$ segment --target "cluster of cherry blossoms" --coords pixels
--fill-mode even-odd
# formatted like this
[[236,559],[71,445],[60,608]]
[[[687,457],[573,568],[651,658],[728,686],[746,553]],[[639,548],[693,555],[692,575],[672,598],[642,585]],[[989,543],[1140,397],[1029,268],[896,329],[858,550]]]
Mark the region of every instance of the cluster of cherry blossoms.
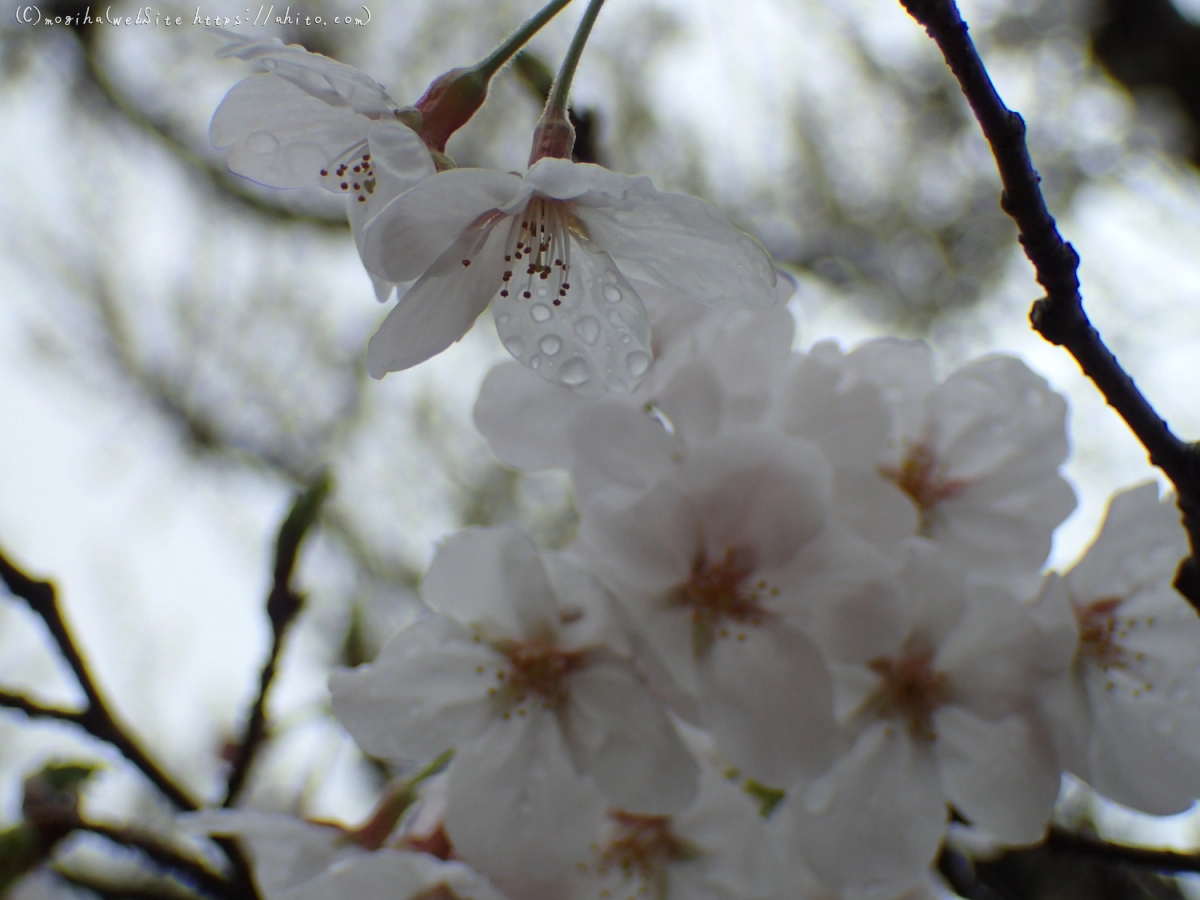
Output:
[[1200,790],[1200,620],[1171,586],[1187,542],[1172,501],[1147,484],[1116,495],[1095,544],[1066,575],[1043,572],[1055,530],[1076,504],[1060,469],[1068,454],[1065,400],[1017,358],[989,355],[941,375],[928,345],[895,339],[872,340],[846,353],[831,341],[794,351],[794,320],[784,305],[793,288],[759,244],[695,198],[656,191],[649,181],[570,161],[563,120],[548,106],[525,175],[453,168],[443,150],[454,78],[405,109],[362,73],[300,48],[232,36],[224,54],[253,62],[262,72],[234,86],[213,118],[212,135],[234,171],[273,187],[317,186],[346,195],[355,241],[380,298],[399,297],[367,349],[374,376],[415,366],[460,339],[487,307],[512,359],[487,374],[474,420],[500,461],[522,471],[569,471],[580,516],[577,537],[561,552],[546,552],[516,528],[470,529],[444,539],[420,587],[426,614],[388,640],[373,663],[332,675],[333,713],[367,755],[406,767],[446,761],[356,832],[248,811],[198,815],[191,827],[247,839],[266,898],[376,897],[541,900],[848,898],[895,900],[949,895],[932,867],[952,825],[995,847],[1038,843],[1051,822],[1065,772],[1131,808],[1164,815],[1188,808]]

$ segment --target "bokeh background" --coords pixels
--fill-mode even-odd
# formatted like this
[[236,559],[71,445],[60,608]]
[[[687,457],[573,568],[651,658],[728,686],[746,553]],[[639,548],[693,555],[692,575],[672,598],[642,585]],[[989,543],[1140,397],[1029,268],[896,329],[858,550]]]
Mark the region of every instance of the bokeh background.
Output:
[[[223,41],[194,23],[195,15],[253,18],[260,9],[212,0],[140,7],[146,25],[44,24],[55,17],[138,16],[136,5],[43,0],[39,24],[9,0],[0,7],[0,548],[20,565],[57,583],[71,624],[106,693],[147,746],[198,796],[219,797],[224,748],[241,727],[270,637],[264,610],[274,536],[297,488],[326,466],[337,487],[300,561],[307,606],[286,648],[270,707],[273,736],[251,780],[250,803],[353,822],[369,809],[382,775],[358,756],[329,715],[324,683],[331,667],[369,659],[386,633],[412,615],[416,584],[439,538],[464,525],[519,521],[550,547],[570,541],[575,516],[563,477],[521,477],[494,464],[469,418],[481,376],[504,355],[487,315],[462,342],[423,367],[375,382],[365,376],[364,342],[384,316],[353,249],[340,200],[317,192],[271,192],[229,174],[207,138],[208,121],[226,91],[251,68],[213,55]],[[578,73],[574,99],[602,163],[708,199],[761,240],[798,280],[799,346],[892,333],[931,340],[948,366],[982,352],[1017,352],[1070,398],[1073,453],[1068,469],[1082,502],[1057,539],[1052,565],[1068,565],[1092,536],[1113,490],[1154,476],[1140,448],[1064,354],[1028,331],[1027,311],[1038,290],[1000,205],[993,159],[934,45],[892,0],[608,0]],[[1032,155],[1064,235],[1080,250],[1085,303],[1103,335],[1179,434],[1200,438],[1200,0],[965,0],[960,4],[1003,98],[1027,118]],[[365,70],[406,105],[444,70],[476,61],[537,7],[532,0],[369,0],[367,25],[332,25],[334,16],[367,18],[362,5],[313,0],[271,14],[322,17],[325,23],[230,27],[303,45]],[[19,817],[21,778],[55,757],[105,760],[87,807],[114,818],[166,815],[139,778],[108,749],[61,727],[0,710],[0,827]],[[556,69],[582,7],[576,3],[532,42],[526,63],[499,76],[486,107],[447,147],[459,165],[522,170],[539,107],[538,63]],[[54,704],[82,701],[38,622],[18,600],[0,596],[0,685]],[[1195,846],[1200,833],[1186,818],[1157,826],[1110,809],[1098,813],[1107,833]]]

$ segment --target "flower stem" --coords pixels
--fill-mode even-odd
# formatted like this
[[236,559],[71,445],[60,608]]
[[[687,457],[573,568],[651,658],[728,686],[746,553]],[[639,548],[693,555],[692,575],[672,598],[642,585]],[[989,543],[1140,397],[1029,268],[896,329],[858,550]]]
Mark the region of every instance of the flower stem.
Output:
[[590,0],[572,40],[549,95],[541,118],[535,128],[529,162],[531,166],[540,159],[547,157],[570,159],[575,139],[575,130],[570,121],[567,109],[570,88],[582,53],[604,0]]
[[547,101],[546,112],[565,113],[570,89],[576,69],[587,41],[604,0],[590,0],[573,38]]
[[548,22],[573,0],[553,0],[526,22],[482,61],[474,67],[476,73],[489,80]]

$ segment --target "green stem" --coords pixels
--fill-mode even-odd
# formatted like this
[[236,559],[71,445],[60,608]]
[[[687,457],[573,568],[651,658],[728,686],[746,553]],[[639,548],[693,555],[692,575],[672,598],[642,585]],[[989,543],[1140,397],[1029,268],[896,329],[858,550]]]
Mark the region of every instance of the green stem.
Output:
[[582,53],[604,0],[590,0],[573,38],[547,101],[546,112],[565,112],[571,84]]
[[525,23],[505,41],[475,67],[475,72],[489,80],[549,21],[573,0],[553,0]]

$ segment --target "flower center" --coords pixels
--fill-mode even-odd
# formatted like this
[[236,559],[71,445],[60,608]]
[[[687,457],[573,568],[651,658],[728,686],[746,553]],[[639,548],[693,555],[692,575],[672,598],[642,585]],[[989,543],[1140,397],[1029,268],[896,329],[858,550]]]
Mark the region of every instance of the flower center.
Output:
[[[670,816],[636,815],[616,809],[608,814],[615,827],[612,838],[600,849],[599,860],[594,869],[597,875],[604,876],[612,872],[619,873],[624,880],[642,882],[635,894],[644,895],[651,889],[655,896],[665,898],[667,894],[667,864],[696,858],[700,852],[672,833]],[[586,871],[589,867],[584,863],[579,869]]]
[[[1152,627],[1155,623],[1153,616],[1142,620],[1134,618],[1120,618],[1115,614],[1123,601],[1122,597],[1102,598],[1087,605],[1073,604],[1079,630],[1079,648],[1076,656],[1080,662],[1093,665],[1109,676],[1105,683],[1106,691],[1115,691],[1116,684],[1113,678],[1118,671],[1128,674],[1145,658],[1142,652],[1130,652],[1123,644],[1134,629],[1143,625]],[[1136,678],[1131,691],[1135,697],[1152,688],[1151,683]]]
[[928,741],[934,741],[937,737],[932,715],[948,698],[946,675],[932,668],[932,651],[917,653],[911,653],[892,658],[879,658],[869,662],[868,667],[880,677],[880,684],[867,702],[867,708],[882,718],[899,718],[905,721],[911,736]]
[[365,203],[368,195],[373,193],[377,184],[369,150],[364,140],[353,147],[320,171],[322,186],[333,191],[356,196],[359,203]]
[[762,580],[752,584],[747,583],[754,566],[754,553],[747,548],[728,548],[721,559],[710,563],[703,551],[695,562],[690,578],[674,590],[670,600],[671,605],[690,609],[693,626],[693,647],[697,656],[703,656],[711,646],[714,639],[728,637],[735,633],[738,640],[745,641],[744,625],[758,626],[769,613],[760,603],[764,595],[776,596],[779,591]]
[[570,290],[569,276],[570,264],[570,231],[581,227],[575,221],[568,203],[535,195],[518,218],[514,218],[505,250],[505,267],[502,277],[501,297],[508,297],[513,290],[523,299],[546,298],[553,294],[552,305],[559,306]]
[[921,532],[927,536],[931,525],[931,513],[939,503],[960,493],[969,484],[965,481],[946,478],[945,463],[940,463],[932,450],[922,443],[908,445],[904,458],[897,467],[880,466],[878,470],[881,475],[894,483],[914,500],[922,514]]
[[[526,715],[525,702],[532,696],[539,698],[544,708],[553,709],[562,706],[568,698],[566,678],[583,664],[586,651],[566,651],[540,641],[521,642],[505,641],[496,647],[507,659],[507,666],[496,671],[497,685],[489,689],[489,695],[499,697],[517,707],[517,715]],[[508,718],[512,713],[506,710],[503,717]]]

